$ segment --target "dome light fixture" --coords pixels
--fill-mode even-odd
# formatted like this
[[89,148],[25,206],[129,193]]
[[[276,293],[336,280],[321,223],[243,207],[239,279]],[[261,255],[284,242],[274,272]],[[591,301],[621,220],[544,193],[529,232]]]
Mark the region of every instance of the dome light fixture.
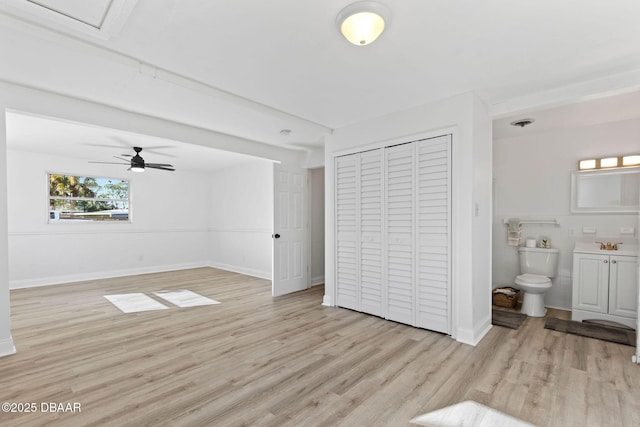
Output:
[[385,29],[385,22],[388,23],[390,14],[386,6],[376,2],[370,1],[361,1],[349,5],[342,9],[338,15],[336,21],[340,31],[347,40],[353,44],[361,46],[368,45],[377,39]]

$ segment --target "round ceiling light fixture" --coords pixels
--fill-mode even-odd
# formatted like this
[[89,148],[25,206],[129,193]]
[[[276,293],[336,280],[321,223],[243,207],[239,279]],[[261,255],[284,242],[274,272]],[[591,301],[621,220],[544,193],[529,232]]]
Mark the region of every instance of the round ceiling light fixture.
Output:
[[342,9],[338,15],[336,20],[338,27],[345,38],[353,44],[361,46],[368,45],[377,39],[385,29],[385,22],[388,23],[390,14],[387,7],[379,3],[371,1],[361,1],[349,5]]

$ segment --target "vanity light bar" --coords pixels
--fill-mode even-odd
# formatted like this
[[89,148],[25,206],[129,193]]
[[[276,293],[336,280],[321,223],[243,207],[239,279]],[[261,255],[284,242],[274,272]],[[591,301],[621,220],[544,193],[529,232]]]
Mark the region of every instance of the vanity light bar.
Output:
[[586,159],[578,161],[578,169],[581,170],[604,169],[633,166],[640,166],[640,155],[629,155],[625,156],[610,157],[595,159]]

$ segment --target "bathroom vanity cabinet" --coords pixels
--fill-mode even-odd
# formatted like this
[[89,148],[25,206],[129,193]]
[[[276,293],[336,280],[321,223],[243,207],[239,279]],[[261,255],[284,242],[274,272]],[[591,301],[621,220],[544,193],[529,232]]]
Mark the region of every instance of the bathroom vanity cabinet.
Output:
[[607,251],[588,248],[578,248],[574,249],[573,262],[572,315],[572,320],[579,321],[593,319],[614,321],[634,328],[636,327],[638,292],[638,274],[637,253],[624,251],[624,255],[617,254],[613,251]]

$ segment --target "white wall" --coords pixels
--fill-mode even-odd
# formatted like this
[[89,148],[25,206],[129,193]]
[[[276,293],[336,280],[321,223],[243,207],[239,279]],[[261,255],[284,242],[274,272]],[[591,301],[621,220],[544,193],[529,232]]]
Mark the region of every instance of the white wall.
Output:
[[[490,245],[491,213],[491,130],[486,106],[472,92],[435,103],[335,130],[327,140],[325,148],[325,203],[326,207],[325,230],[334,230],[334,155],[391,143],[409,142],[419,137],[432,136],[453,133],[452,154],[452,203],[453,207],[452,252],[452,281],[453,317],[452,336],[459,341],[475,345],[491,328],[491,308],[490,304],[491,278]],[[335,305],[335,286],[334,239],[333,232],[327,232],[325,240],[325,260],[326,268],[324,305]]]
[[[546,306],[571,309],[571,285],[572,251],[576,241],[634,241],[619,234],[620,226],[637,227],[637,215],[624,215],[570,214],[570,172],[576,170],[578,159],[623,154],[637,153],[639,148],[640,120],[636,119],[592,126],[560,129],[519,137],[496,139],[493,144],[494,205],[493,250],[493,286],[512,285],[519,269],[517,248],[507,245],[505,218],[550,217],[557,218],[560,223],[559,227],[544,225],[524,225],[522,236],[539,239],[544,236],[551,239],[552,246],[560,250],[558,277],[553,279],[553,286],[545,295]],[[597,236],[584,236],[581,231],[584,226],[597,227]],[[576,236],[570,235],[572,230]]]
[[[473,162],[472,170],[473,176],[473,188],[472,192],[473,204],[473,236],[471,240],[473,261],[473,274],[476,281],[473,287],[473,299],[474,319],[491,319],[491,294],[486,290],[491,287],[492,279],[491,256],[492,234],[491,224],[492,220],[492,121],[487,113],[486,106],[477,98],[473,98],[473,140],[472,144]],[[459,298],[465,298],[462,294]]]
[[[9,278],[11,287],[16,288],[117,276],[155,271],[162,271],[207,265],[209,186],[206,176],[183,171],[172,172],[149,170],[139,175],[115,166],[88,163],[82,160],[8,149],[7,156],[9,259]],[[48,223],[47,172],[129,179],[131,188],[131,223]]]
[[10,301],[8,262],[8,235],[7,182],[7,178],[6,121],[6,115],[2,113],[4,110],[0,108],[0,357],[15,353],[16,350],[14,346],[11,334]]
[[325,246],[324,241],[325,233],[324,224],[325,220],[324,199],[325,195],[324,180],[324,167],[309,170],[310,202],[309,225],[310,223],[310,275],[311,285],[323,284],[325,280],[325,261],[324,257],[325,251]]
[[[295,164],[304,164],[305,156],[299,151],[289,150],[214,132],[204,129],[140,114],[50,92],[4,82],[0,82],[0,113],[8,110],[78,122],[143,134],[215,148],[250,154],[267,159],[274,159]],[[7,169],[6,157],[7,153],[5,114],[0,114],[0,186],[0,356],[15,352],[10,327],[10,291],[8,272],[9,268],[8,233],[6,181]],[[188,250],[199,245],[191,242],[183,249]],[[150,244],[159,245],[165,243],[152,240]],[[121,239],[116,242],[110,242],[109,246],[121,243]],[[84,247],[95,242],[85,242]],[[25,272],[22,267],[15,270]],[[151,262],[158,262],[153,256]],[[143,250],[147,246],[135,248]],[[129,257],[124,262],[131,262]]]
[[273,162],[257,159],[240,166],[221,170],[211,174],[210,179],[211,188],[210,192],[211,208],[209,216],[210,235],[209,246],[210,265],[228,270],[270,279],[272,270],[273,191]]

